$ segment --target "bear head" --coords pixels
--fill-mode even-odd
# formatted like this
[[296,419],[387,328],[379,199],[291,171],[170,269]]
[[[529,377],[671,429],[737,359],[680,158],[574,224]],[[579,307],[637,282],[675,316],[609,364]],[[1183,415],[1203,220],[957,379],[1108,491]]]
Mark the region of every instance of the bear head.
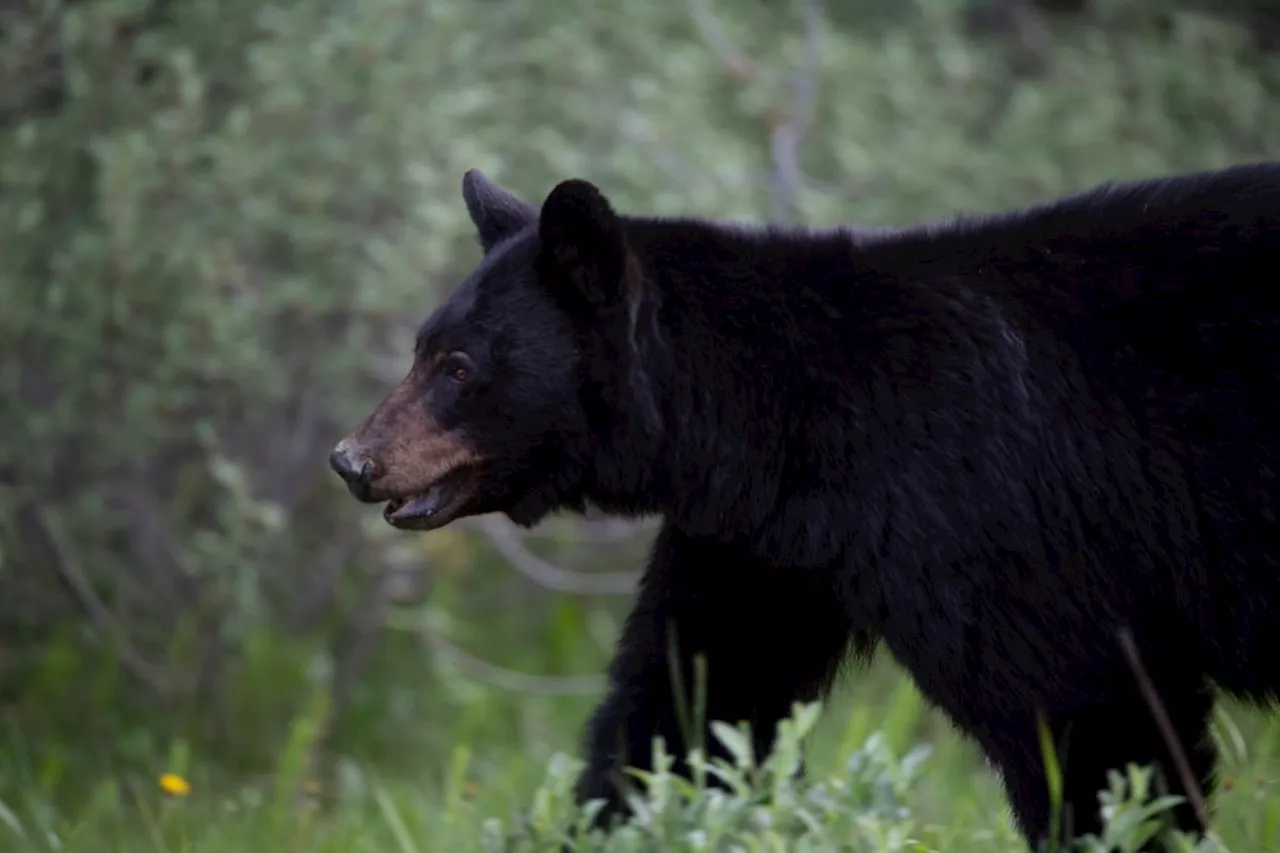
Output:
[[[353,432],[336,444],[329,463],[360,502],[384,504],[383,517],[396,528],[428,531],[469,515],[503,511],[516,523],[529,525],[557,508],[582,508],[599,482],[601,423],[622,416],[617,401],[604,402],[614,385],[633,387],[635,382],[613,379],[626,373],[628,328],[634,330],[638,279],[622,221],[596,187],[584,180],[566,180],[555,187],[538,210],[472,169],[463,179],[463,196],[484,253],[480,263],[418,329],[410,371]],[[651,425],[656,413],[651,407],[639,420]]]

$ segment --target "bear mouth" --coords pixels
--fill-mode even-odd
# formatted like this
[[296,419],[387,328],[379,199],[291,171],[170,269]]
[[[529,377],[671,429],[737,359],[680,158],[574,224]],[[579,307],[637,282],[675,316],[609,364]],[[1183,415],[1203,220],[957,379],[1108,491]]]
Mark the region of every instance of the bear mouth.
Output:
[[393,527],[404,530],[426,531],[441,527],[458,517],[472,491],[473,465],[464,464],[456,467],[438,479],[424,490],[390,499],[383,510],[383,518]]

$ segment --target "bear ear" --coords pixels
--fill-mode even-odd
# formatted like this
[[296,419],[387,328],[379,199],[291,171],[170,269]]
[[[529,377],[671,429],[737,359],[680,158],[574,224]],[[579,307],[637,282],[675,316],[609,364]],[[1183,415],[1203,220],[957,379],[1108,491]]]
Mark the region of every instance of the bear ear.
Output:
[[571,179],[562,182],[554,188],[543,203],[539,222],[541,271],[553,287],[568,287],[589,305],[600,307],[611,306],[619,302],[624,291],[624,279],[628,249],[621,219],[598,188],[583,179]]
[[466,171],[462,184],[462,193],[469,215],[477,229],[481,246],[486,253],[498,243],[536,220],[537,212],[535,208],[493,182],[477,169]]

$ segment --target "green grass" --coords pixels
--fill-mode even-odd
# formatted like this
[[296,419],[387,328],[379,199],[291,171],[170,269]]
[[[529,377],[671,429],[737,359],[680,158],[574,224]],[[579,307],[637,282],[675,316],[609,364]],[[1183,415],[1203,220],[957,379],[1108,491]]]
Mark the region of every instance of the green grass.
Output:
[[[339,753],[321,770],[315,759],[328,709],[322,692],[302,698],[267,767],[233,772],[180,738],[129,761],[72,751],[46,734],[35,738],[21,715],[9,713],[0,746],[0,851],[183,851],[288,853],[292,851],[427,851],[558,850],[563,834],[580,816],[568,799],[579,733],[591,699],[533,697],[473,686],[464,699],[417,722],[422,727],[452,733],[443,739],[402,732],[404,744],[419,744],[412,754],[377,759]],[[973,746],[962,740],[891,665],[880,661],[868,671],[851,676],[804,738],[810,780],[797,787],[761,773],[735,797],[697,791],[683,798],[676,780],[659,778],[645,818],[612,839],[583,840],[580,850],[868,850],[1013,851],[1025,849],[1014,831],[998,783]],[[1202,850],[1280,851],[1280,724],[1260,712],[1224,703],[1215,722],[1226,783],[1216,795],[1216,836]],[[157,782],[165,771],[181,774],[192,786],[186,797],[172,797]],[[1112,822],[1121,834],[1134,839],[1142,813],[1130,806]]]

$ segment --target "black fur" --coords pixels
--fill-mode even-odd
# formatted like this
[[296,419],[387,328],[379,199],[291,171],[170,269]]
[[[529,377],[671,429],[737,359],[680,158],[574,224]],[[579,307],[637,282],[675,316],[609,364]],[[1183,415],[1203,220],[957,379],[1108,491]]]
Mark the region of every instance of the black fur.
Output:
[[[1048,792],[1035,728],[1042,711],[1063,748],[1069,818],[1076,832],[1095,830],[1106,769],[1155,760],[1175,792],[1180,782],[1116,637],[1122,626],[1131,630],[1198,777],[1207,787],[1215,758],[1206,734],[1211,682],[1245,699],[1268,700],[1280,689],[1280,480],[1280,165],[1255,166],[1113,186],[1010,214],[874,232],[750,229],[706,221],[619,217],[589,183],[562,183],[539,215],[475,173],[467,203],[490,251],[483,264],[423,332],[495,353],[490,391],[456,422],[495,463],[487,497],[475,511],[504,510],[522,524],[590,502],[620,514],[660,513],[665,520],[613,663],[609,693],[591,720],[581,796],[615,797],[611,775],[619,759],[646,767],[655,734],[679,750],[664,644],[673,626],[687,677],[695,651],[707,656],[711,718],[751,721],[763,750],[792,701],[820,696],[855,640],[882,640],[927,696],[978,742],[1001,774],[1020,825],[1033,840],[1048,831]],[[1184,807],[1178,821],[1195,828],[1195,815]]]

